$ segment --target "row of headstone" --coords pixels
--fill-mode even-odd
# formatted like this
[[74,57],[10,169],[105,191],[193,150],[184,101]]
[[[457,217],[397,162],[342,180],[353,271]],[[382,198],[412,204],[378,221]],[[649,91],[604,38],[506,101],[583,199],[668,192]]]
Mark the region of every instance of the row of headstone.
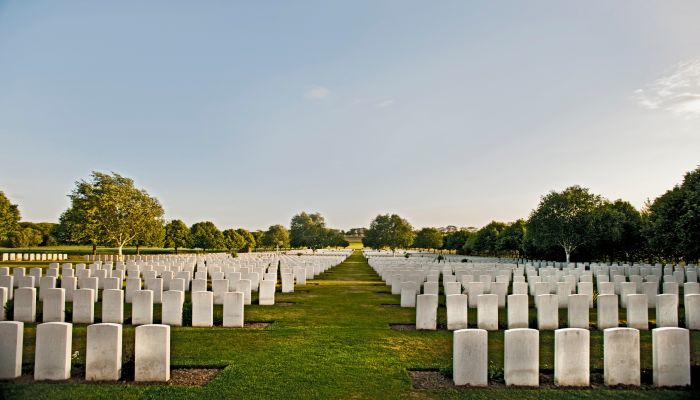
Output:
[[0,257],[3,262],[14,261],[56,261],[62,261],[68,259],[68,254],[64,253],[1,253]]
[[[689,331],[681,328],[656,328],[652,332],[653,382],[657,387],[676,386],[687,386],[691,384],[690,349]],[[640,343],[639,330],[631,328],[608,328],[603,333],[604,373],[604,383],[609,386],[622,385],[641,386]],[[590,334],[588,330],[575,328],[557,329],[554,336],[554,383],[558,386],[571,386],[582,387],[590,385]],[[507,386],[525,386],[538,387],[540,374],[539,363],[539,330],[522,328],[504,331],[504,378]],[[461,329],[453,333],[453,378],[455,385],[488,386],[488,331],[483,329]]]
[[[462,294],[446,295],[447,330],[468,329],[469,296]],[[493,294],[477,295],[472,303],[476,303],[478,328],[490,331],[498,331],[498,296]],[[558,300],[555,295],[539,295],[536,300],[537,320],[537,330],[555,330],[560,328]],[[416,328],[423,330],[437,330],[438,296],[434,294],[416,296]],[[524,294],[508,295],[507,321],[508,329],[529,328],[529,319],[528,296]],[[597,316],[596,327],[600,330],[619,327],[618,299],[616,295],[599,295],[597,303]],[[591,329],[587,295],[576,294],[569,296],[567,318],[567,327],[572,328]],[[628,295],[627,314],[626,322],[628,327],[640,330],[648,330],[650,321],[645,295]],[[678,300],[675,295],[663,294],[658,296],[656,314],[656,327],[679,327],[678,308]],[[685,327],[690,330],[700,330],[700,294],[688,294],[684,298]]]
[[[39,381],[47,380],[56,381],[71,379],[72,335],[72,324],[63,322],[49,322],[37,325],[34,365],[34,380]],[[85,379],[89,381],[118,381],[122,374],[122,325],[110,323],[90,324],[87,329],[85,372]],[[170,378],[170,327],[166,325],[143,325],[135,328],[135,381],[156,382],[167,382]],[[22,368],[23,330],[24,326],[23,322],[5,321],[0,323],[0,379],[14,379],[20,377]]]

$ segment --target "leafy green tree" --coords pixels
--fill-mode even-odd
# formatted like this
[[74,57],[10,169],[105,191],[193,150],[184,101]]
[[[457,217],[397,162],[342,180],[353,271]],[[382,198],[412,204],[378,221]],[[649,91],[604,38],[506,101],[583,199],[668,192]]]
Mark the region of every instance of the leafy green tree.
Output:
[[387,248],[391,249],[394,254],[396,249],[403,248],[408,248],[413,242],[415,234],[411,225],[406,220],[395,214],[378,215],[371,223],[362,240],[364,246],[376,249]]
[[19,227],[16,231],[9,233],[7,241],[10,247],[17,248],[36,247],[40,245],[43,239],[41,231],[38,230],[32,227]]
[[557,246],[563,249],[568,264],[572,252],[584,244],[593,240],[594,212],[602,203],[601,197],[590,193],[588,189],[577,186],[572,186],[561,192],[553,191],[543,197],[538,206],[531,214],[527,226],[527,234],[531,236],[532,242],[538,247],[543,248]]
[[64,225],[64,229],[69,240],[73,242],[92,242],[94,251],[96,244],[109,244],[118,248],[118,255],[121,260],[123,247],[133,241],[140,235],[153,230],[163,225],[163,209],[158,200],[150,196],[146,191],[135,187],[133,180],[117,174],[110,175],[93,171],[90,181],[83,180],[76,182],[76,187],[69,196],[71,200],[71,206],[61,217],[60,223]]
[[140,254],[140,250],[141,246],[155,247],[159,248],[163,247],[164,243],[165,235],[165,230],[163,224],[151,224],[147,229],[140,232],[136,237],[131,244],[135,246],[137,255]]
[[291,221],[290,238],[290,243],[292,247],[306,247],[310,248],[314,251],[319,248],[325,247],[327,240],[327,233],[323,216],[319,213],[314,213],[310,214],[303,212],[294,216]]
[[464,247],[469,238],[473,236],[475,232],[471,230],[467,229],[461,229],[454,232],[447,233],[444,237],[443,241],[443,245],[444,249],[449,250],[455,250],[459,252],[463,252]]
[[336,247],[345,247],[349,246],[349,242],[345,238],[345,236],[341,230],[333,229],[328,229],[328,227],[325,231],[325,246]]
[[262,243],[263,237],[265,232],[260,230],[256,230],[258,231],[254,231],[250,232],[254,239],[255,243],[255,247],[261,247],[265,246]]
[[223,247],[224,238],[223,235],[213,222],[207,221],[194,223],[190,228],[189,241],[189,247],[194,248],[201,248],[205,253],[207,249],[218,249]]
[[700,257],[700,167],[686,174],[681,185],[677,185],[656,199],[649,205],[645,213],[647,217],[648,225],[645,231],[651,250],[656,256],[664,259],[677,261],[683,259],[687,262],[696,262]]
[[606,201],[594,211],[594,228],[595,240],[590,250],[593,257],[600,258],[606,258],[610,261],[618,260],[633,261],[642,256],[645,249],[645,242],[642,231],[643,223],[641,214],[628,202],[620,200],[613,202]]
[[273,248],[286,248],[290,247],[290,233],[284,226],[280,225],[271,225],[267,231],[265,231],[261,239],[261,243],[264,247]]
[[257,247],[257,243],[255,238],[253,234],[247,230],[242,228],[240,228],[236,230],[237,233],[242,236],[245,242],[244,246],[241,249],[241,251],[249,252],[250,251]]
[[521,257],[523,250],[523,242],[526,230],[526,223],[522,218],[509,224],[500,232],[495,249],[499,252],[503,251],[513,253],[518,257]]
[[166,248],[174,248],[176,254],[178,253],[178,249],[187,246],[188,242],[189,234],[189,229],[183,221],[175,219],[166,224],[165,229],[165,233],[164,244]]
[[413,243],[413,247],[421,249],[438,249],[442,248],[443,244],[443,235],[437,228],[423,228],[417,232]]
[[506,228],[506,224],[501,222],[493,221],[478,230],[474,236],[473,241],[471,244],[473,252],[490,255],[499,255],[499,239],[501,234]]
[[236,253],[246,245],[246,241],[236,230],[232,229],[227,229],[222,232],[223,236],[223,242],[224,246],[228,251],[232,253]]
[[11,203],[4,193],[5,192],[0,191],[0,245],[8,239],[9,235],[19,230],[20,213],[17,205]]

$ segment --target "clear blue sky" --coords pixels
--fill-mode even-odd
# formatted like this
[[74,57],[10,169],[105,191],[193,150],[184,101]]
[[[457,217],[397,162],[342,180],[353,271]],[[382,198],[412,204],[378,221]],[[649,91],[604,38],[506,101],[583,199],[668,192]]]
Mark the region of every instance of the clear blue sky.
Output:
[[288,224],[291,216],[302,210],[322,212],[330,226],[345,228],[364,226],[378,213],[397,212],[417,226],[481,226],[493,219],[507,221],[527,216],[544,193],[578,183],[605,197],[628,199],[638,208],[682,180],[682,175],[700,164],[700,1],[692,1],[446,1],[138,1],[0,1],[0,188],[19,206],[25,221],[55,221],[68,204],[67,196],[78,179],[87,178],[92,170],[121,172],[162,201],[168,219],[180,218],[189,223],[210,219],[221,227],[265,228],[274,223]]

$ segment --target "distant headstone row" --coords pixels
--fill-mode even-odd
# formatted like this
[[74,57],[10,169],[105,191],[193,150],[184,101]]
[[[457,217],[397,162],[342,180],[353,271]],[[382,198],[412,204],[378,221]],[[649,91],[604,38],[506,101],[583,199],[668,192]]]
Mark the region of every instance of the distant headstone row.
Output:
[[[34,364],[34,381],[48,380],[57,381],[70,379],[72,348],[72,324],[61,322],[50,322],[37,325]],[[85,379],[89,381],[118,381],[122,374],[122,324],[102,323],[87,326]],[[170,379],[170,327],[166,325],[149,325],[137,326],[135,333],[135,381],[166,382]],[[24,323],[17,321],[5,321],[0,323],[0,379],[14,379],[21,376]]]
[[590,329],[589,309],[596,307],[598,329],[619,327],[619,310],[625,310],[627,327],[648,330],[650,323],[649,309],[656,309],[656,327],[677,327],[682,324],[678,314],[683,308],[683,323],[687,329],[700,329],[700,287],[697,266],[628,266],[582,265],[559,268],[553,265],[538,266],[533,263],[524,264],[506,263],[443,263],[427,262],[425,257],[411,258],[376,256],[369,259],[371,266],[391,288],[392,294],[401,295],[401,307],[416,307],[416,325],[418,329],[435,329],[440,288],[446,296],[447,320],[448,329],[466,329],[469,309],[477,309],[477,327],[486,330],[498,330],[498,308],[507,308],[508,329],[529,327],[529,306],[532,298],[537,314],[537,327],[541,330],[554,330],[559,328],[559,309],[568,309],[568,327]]
[[[657,387],[676,386],[687,386],[691,384],[690,349],[689,331],[681,328],[656,328],[652,332],[653,382]],[[640,349],[640,331],[632,328],[611,328],[604,330],[603,338],[604,368],[604,384],[611,386],[620,385],[641,386]],[[554,383],[558,386],[572,386],[581,387],[590,385],[590,331],[578,328],[557,329],[554,333]],[[506,330],[504,334],[504,378],[507,386],[539,386],[539,330],[522,328]],[[459,329],[453,333],[453,378],[455,385],[488,386],[488,332],[483,329]]]
[[[95,319],[95,303],[102,302],[102,322],[124,324],[124,304],[131,304],[131,325],[153,324],[153,304],[162,304],[162,324],[182,327],[185,292],[191,292],[192,326],[213,326],[214,304],[223,305],[223,326],[243,327],[244,306],[252,303],[252,292],[259,292],[259,305],[274,305],[279,276],[282,293],[293,293],[295,284],[305,284],[307,277],[311,279],[345,259],[349,252],[335,252],[317,256],[294,256],[260,253],[232,259],[229,255],[183,256],[166,256],[155,258],[153,262],[135,261],[108,263],[77,264],[74,269],[72,263],[51,263],[47,269],[31,268],[28,275],[23,267],[8,268],[0,266],[0,298],[3,306],[9,300],[14,300],[13,320],[24,322],[36,322],[36,300],[43,302],[43,322],[64,322],[66,302],[72,303],[72,323],[93,324]],[[0,319],[4,319],[4,307]]]
[[20,261],[29,261],[33,262],[38,261],[62,261],[68,259],[68,254],[62,253],[2,253],[1,258],[3,262],[7,262],[11,261],[15,262]]

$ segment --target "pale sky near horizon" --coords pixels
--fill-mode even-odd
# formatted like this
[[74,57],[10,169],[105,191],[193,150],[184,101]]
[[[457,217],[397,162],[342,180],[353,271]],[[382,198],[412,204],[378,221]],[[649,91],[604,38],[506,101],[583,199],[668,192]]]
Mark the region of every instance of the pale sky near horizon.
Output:
[[577,184],[610,199],[622,198],[639,207],[682,181],[683,174],[700,165],[700,1],[377,1],[278,1],[256,2],[212,1],[0,1],[0,190],[19,206],[24,221],[55,221],[69,204],[67,198],[76,180],[88,178],[92,170],[125,174],[163,203],[167,219],[212,220],[221,228],[264,229],[277,222],[288,226],[291,217],[302,210],[322,212],[329,226],[345,229],[367,225],[379,213],[398,213],[416,226],[481,226],[492,220],[508,221],[527,217],[544,193]]

